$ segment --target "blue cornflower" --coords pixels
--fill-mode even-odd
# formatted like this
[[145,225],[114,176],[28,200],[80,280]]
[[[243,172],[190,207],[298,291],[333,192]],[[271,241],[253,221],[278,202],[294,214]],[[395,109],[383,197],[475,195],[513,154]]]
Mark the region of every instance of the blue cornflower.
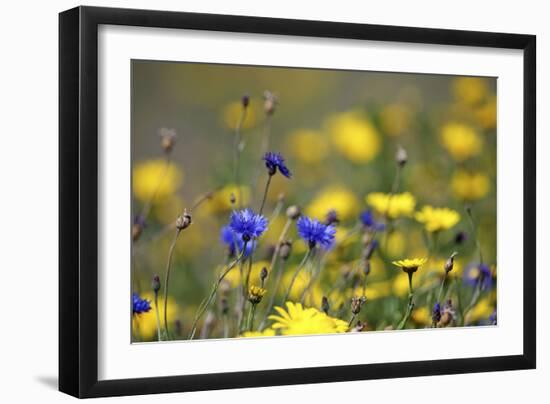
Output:
[[436,302],[434,305],[432,312],[432,320],[434,324],[438,324],[441,319],[441,307],[439,302]]
[[[244,243],[241,235],[234,232],[229,225],[222,227],[220,234],[220,241],[228,247],[229,256],[236,256],[236,247],[240,256],[243,249]],[[253,243],[247,243],[246,251],[244,253],[244,257],[248,257],[253,249]]]
[[482,290],[487,290],[493,288],[493,280],[491,270],[489,266],[485,264],[475,264],[468,266],[464,272],[463,281],[470,286],[475,287],[479,284]]
[[360,220],[365,227],[370,230],[378,232],[383,231],[384,231],[385,227],[385,224],[376,221],[373,214],[371,210],[365,210],[367,211],[363,211],[360,215]]
[[252,209],[248,208],[240,211],[233,211],[230,216],[230,221],[229,225],[232,231],[241,235],[241,239],[245,242],[249,241],[253,238],[257,238],[267,229],[268,221],[263,215],[256,214]]
[[287,178],[291,178],[291,173],[285,164],[285,160],[280,153],[268,152],[264,154],[263,160],[265,161],[265,165],[268,170],[269,175],[272,176],[276,174],[277,168],[281,174]]
[[137,293],[133,293],[132,296],[132,306],[133,314],[139,314],[150,311],[151,310],[151,306],[149,301],[145,299],[141,299]]
[[297,221],[297,228],[299,236],[308,243],[309,248],[313,248],[319,243],[323,248],[327,249],[331,247],[334,241],[336,230],[333,224],[328,225],[320,222],[316,219],[312,219],[302,215]]

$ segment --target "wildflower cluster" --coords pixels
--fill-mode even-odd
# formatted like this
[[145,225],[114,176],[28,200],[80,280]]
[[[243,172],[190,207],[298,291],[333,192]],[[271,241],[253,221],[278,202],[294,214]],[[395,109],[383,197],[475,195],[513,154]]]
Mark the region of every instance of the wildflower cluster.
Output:
[[[496,263],[494,173],[494,133],[492,88],[485,81],[457,79],[450,86],[451,101],[445,112],[428,125],[415,104],[396,101],[366,111],[364,106],[330,113],[315,127],[299,127],[292,116],[309,100],[287,102],[285,93],[250,91],[216,110],[221,114],[219,135],[211,119],[204,139],[216,136],[207,150],[187,140],[189,134],[179,129],[160,128],[156,139],[158,157],[133,163],[134,219],[131,224],[132,256],[132,341],[243,337],[248,338],[360,332],[395,329],[430,328],[497,324]],[[189,124],[177,127],[200,129],[200,119],[188,113]],[[313,121],[306,114],[303,122]]]

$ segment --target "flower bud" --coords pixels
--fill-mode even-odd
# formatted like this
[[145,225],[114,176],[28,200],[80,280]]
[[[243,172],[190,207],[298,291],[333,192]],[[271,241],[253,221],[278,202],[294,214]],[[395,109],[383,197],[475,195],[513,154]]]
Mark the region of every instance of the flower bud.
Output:
[[153,277],[152,284],[152,288],[155,294],[157,294],[159,291],[161,287],[160,277],[158,275],[154,275]]
[[301,214],[300,208],[298,206],[294,205],[288,207],[286,213],[287,217],[293,220],[297,219]]
[[161,139],[161,146],[164,152],[167,154],[171,152],[173,148],[175,143],[176,133],[175,129],[161,128],[159,131],[159,135]]
[[408,157],[407,151],[401,146],[398,146],[395,156],[395,160],[400,167],[402,167],[407,163]]
[[354,296],[351,301],[351,310],[354,315],[356,315],[360,312],[363,305],[366,301],[366,297],[364,296],[359,297],[355,296]]
[[184,230],[185,229],[191,225],[192,221],[191,215],[189,214],[188,214],[187,210],[184,210],[183,214],[179,216],[176,220],[176,227],[178,231]]
[[445,273],[448,273],[453,269],[454,265],[454,259],[455,257],[458,253],[456,251],[452,253],[452,254],[448,259],[445,264],[444,269],[445,269]]
[[143,231],[146,226],[145,218],[141,215],[137,215],[134,219],[134,221],[132,227],[132,239],[135,243],[140,237]]
[[249,95],[246,94],[242,96],[241,101],[243,107],[246,108],[249,106],[250,99]]
[[441,308],[439,302],[436,302],[432,311],[432,322],[434,326],[439,324],[438,323],[440,322],[441,318]]
[[263,95],[264,99],[264,111],[267,115],[271,115],[273,114],[278,103],[278,97],[270,91],[266,90]]
[[326,215],[326,223],[327,225],[338,224],[339,222],[339,218],[338,218],[336,210],[332,209],[328,211]]
[[231,205],[234,205],[236,202],[236,197],[234,193],[232,192],[230,195],[229,200]]
[[279,248],[279,255],[281,259],[286,260],[288,259],[291,253],[292,247],[292,243],[291,239],[286,241],[282,242]]
[[229,303],[227,298],[225,297],[220,300],[221,311],[222,315],[227,315],[229,311]]
[[266,267],[262,267],[260,274],[260,279],[262,284],[262,286],[268,276],[268,271]]
[[328,315],[330,308],[330,306],[328,298],[325,296],[322,297],[321,307],[322,311],[326,314]]
[[371,270],[371,264],[369,259],[366,259],[364,263],[363,270],[364,275],[367,276],[370,274]]

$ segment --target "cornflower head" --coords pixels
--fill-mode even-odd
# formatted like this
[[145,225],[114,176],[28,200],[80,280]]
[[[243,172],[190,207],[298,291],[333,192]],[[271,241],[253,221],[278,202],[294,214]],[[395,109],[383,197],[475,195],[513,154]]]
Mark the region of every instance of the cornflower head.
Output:
[[280,153],[270,152],[266,152],[263,158],[265,165],[268,170],[268,174],[271,176],[275,175],[278,170],[281,174],[287,178],[291,178],[292,175],[285,163],[285,159],[283,157]]
[[297,228],[299,236],[305,241],[306,241],[310,249],[314,248],[318,244],[322,246],[323,248],[328,249],[333,245],[336,231],[334,225],[330,224],[331,225],[324,224],[315,219],[310,218],[302,215],[297,221]]
[[220,235],[220,240],[223,244],[227,246],[228,256],[233,257],[242,253],[244,257],[248,257],[254,248],[256,243],[247,243],[246,249],[243,254],[244,242],[242,238],[242,235],[235,233],[229,225],[227,225],[221,228]]
[[133,314],[138,315],[147,312],[151,310],[151,306],[149,301],[145,299],[140,298],[138,294],[133,292],[132,297],[132,308]]
[[436,302],[434,305],[432,312],[432,321],[434,325],[437,325],[441,319],[441,307],[439,302]]
[[491,269],[488,265],[484,264],[474,264],[468,266],[465,271],[463,281],[467,284],[473,287],[477,287],[478,283],[482,290],[487,290],[493,288],[493,279]]
[[359,215],[360,220],[364,227],[371,231],[375,231],[377,232],[384,231],[385,227],[385,224],[376,221],[373,214],[371,210],[365,210]]
[[233,232],[239,234],[244,242],[247,242],[262,235],[266,230],[268,226],[268,220],[262,215],[256,214],[252,209],[248,208],[240,211],[233,211],[230,216],[230,221],[229,226]]

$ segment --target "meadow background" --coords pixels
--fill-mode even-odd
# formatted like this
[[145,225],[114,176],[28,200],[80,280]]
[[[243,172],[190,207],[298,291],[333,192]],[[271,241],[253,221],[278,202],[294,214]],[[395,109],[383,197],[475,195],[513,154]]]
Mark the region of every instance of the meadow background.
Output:
[[[368,330],[383,330],[401,319],[408,292],[407,277],[390,262],[406,257],[431,257],[415,276],[415,288],[419,288],[416,304],[407,328],[426,328],[432,324],[431,306],[439,289],[446,259],[454,251],[459,252],[451,276],[457,278],[456,289],[447,288],[448,297],[470,302],[475,291],[468,277],[479,263],[478,240],[485,263],[491,266],[493,286],[480,295],[467,313],[457,313],[458,324],[486,325],[496,308],[496,79],[476,78],[430,75],[339,71],[136,61],[132,62],[132,92],[133,211],[136,216],[150,205],[143,230],[133,246],[132,290],[153,302],[151,280],[155,274],[163,276],[176,218],[206,192],[215,191],[210,198],[193,211],[193,223],[176,243],[172,266],[168,313],[176,337],[185,339],[196,312],[227,255],[227,247],[220,242],[220,228],[226,224],[231,210],[230,195],[235,193],[233,166],[233,145],[236,126],[242,110],[241,96],[251,96],[241,134],[244,142],[241,165],[243,203],[257,207],[266,178],[260,151],[266,128],[263,94],[266,89],[277,95],[279,101],[270,120],[270,150],[281,152],[294,175],[291,179],[274,176],[264,214],[272,219],[256,253],[252,277],[256,282],[261,268],[267,265],[286,219],[284,212],[289,205],[300,205],[304,214],[323,220],[332,208],[339,218],[337,238],[342,243],[329,255],[326,266],[306,305],[320,308],[322,296],[330,294],[331,315],[348,321],[352,287],[332,291],[356,264],[360,254],[361,236],[344,237],[357,224],[360,213],[370,208],[365,198],[373,192],[391,192],[397,170],[394,156],[399,146],[405,149],[409,158],[401,173],[397,192],[410,192],[416,200],[415,211],[426,205],[454,208],[461,216],[459,223],[439,234],[435,253],[430,235],[412,216],[399,218],[381,238],[381,248],[373,255],[365,293],[367,301],[359,315]],[[156,340],[156,318],[153,310],[133,317],[134,341]],[[163,173],[166,162],[158,135],[160,128],[173,128],[177,134],[167,173]],[[288,237],[294,241],[288,272],[306,250],[293,225]],[[231,290],[240,285],[236,270],[227,279]],[[219,320],[208,336],[219,337]],[[473,226],[464,207],[472,207]],[[219,318],[214,304],[214,319]]]

